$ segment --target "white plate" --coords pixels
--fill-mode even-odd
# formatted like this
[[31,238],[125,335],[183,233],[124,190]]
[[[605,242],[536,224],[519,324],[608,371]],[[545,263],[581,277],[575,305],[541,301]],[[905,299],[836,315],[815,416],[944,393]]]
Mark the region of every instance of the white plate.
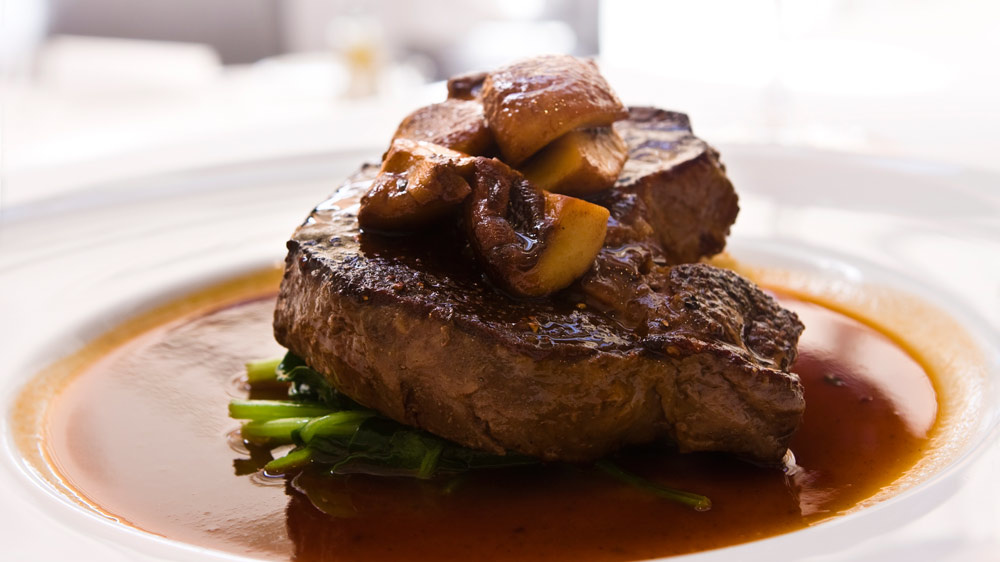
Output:
[[[378,155],[378,150],[312,156],[181,173],[87,190],[70,198],[6,210],[0,236],[0,401],[6,408],[19,387],[44,365],[72,351],[124,318],[205,284],[282,260],[284,241],[296,224],[364,158]],[[722,148],[725,162],[741,196],[741,211],[729,249],[743,261],[810,268],[853,282],[880,282],[916,292],[955,315],[979,340],[996,375],[1000,300],[1000,180],[996,176],[950,167],[801,150],[735,146]],[[874,508],[797,533],[690,557],[694,559],[749,559],[788,555],[819,560],[898,560],[995,559],[1000,549],[1000,487],[992,476],[1000,470],[1000,452],[995,444],[999,386],[995,379],[987,397],[994,409],[975,431],[976,450],[934,479]],[[0,535],[6,560],[83,560],[236,559],[231,556],[174,543],[97,518],[43,487],[21,461],[11,442],[9,413],[3,417],[0,500]],[[969,484],[952,496],[960,481]]]

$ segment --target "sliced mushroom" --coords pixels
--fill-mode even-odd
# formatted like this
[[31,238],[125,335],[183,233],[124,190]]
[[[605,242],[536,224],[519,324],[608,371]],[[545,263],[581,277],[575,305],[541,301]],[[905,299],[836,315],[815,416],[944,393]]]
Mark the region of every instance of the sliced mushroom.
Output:
[[573,197],[545,192],[534,186],[515,170],[495,159],[476,158],[472,193],[465,203],[465,223],[472,249],[488,277],[498,286],[514,296],[527,297],[541,297],[565,288],[590,268],[604,240],[609,212],[602,207]]
[[474,159],[468,155],[431,143],[401,138],[394,140],[368,193],[362,198],[358,217],[359,225],[365,229],[391,231],[405,231],[419,229],[435,222],[455,212],[471,190],[466,177],[472,170]]
[[456,99],[469,100],[476,99],[480,96],[483,84],[488,73],[480,71],[454,76],[447,81],[448,99]]
[[593,61],[581,59],[566,55],[550,55],[519,61],[489,74],[483,83],[482,96],[487,123],[492,131],[505,161],[516,167],[550,142],[575,129],[608,126],[627,115],[625,108],[601,75]]
[[497,151],[494,140],[485,120],[482,105],[478,100],[449,99],[444,102],[426,106],[413,112],[402,121],[393,138],[402,138],[433,143],[470,155],[481,156],[493,156]]
[[528,160],[521,168],[522,173],[534,184],[544,190],[575,196],[586,196],[612,187],[623,167],[627,156],[627,145],[620,135],[611,127],[594,129],[581,129],[570,132],[551,143]]

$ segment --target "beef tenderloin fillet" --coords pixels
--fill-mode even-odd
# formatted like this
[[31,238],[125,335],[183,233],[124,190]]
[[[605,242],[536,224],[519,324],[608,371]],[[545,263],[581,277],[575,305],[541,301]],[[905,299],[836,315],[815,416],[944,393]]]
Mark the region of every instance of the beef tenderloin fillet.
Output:
[[331,200],[320,205],[292,237],[275,315],[275,339],[327,376],[346,395],[403,423],[423,428],[461,444],[496,452],[510,450],[551,460],[589,461],[623,446],[663,438],[674,441],[682,451],[728,451],[765,464],[779,462],[805,408],[799,379],[788,371],[802,327],[795,317],[746,280],[733,273],[702,264],[659,267],[638,274],[647,289],[638,300],[663,316],[653,329],[632,330],[612,315],[584,305],[587,291],[569,290],[544,300],[520,301],[503,296],[484,280],[458,231],[450,228],[417,236],[389,237],[358,231],[355,202],[368,187],[376,169],[369,167],[347,182]]

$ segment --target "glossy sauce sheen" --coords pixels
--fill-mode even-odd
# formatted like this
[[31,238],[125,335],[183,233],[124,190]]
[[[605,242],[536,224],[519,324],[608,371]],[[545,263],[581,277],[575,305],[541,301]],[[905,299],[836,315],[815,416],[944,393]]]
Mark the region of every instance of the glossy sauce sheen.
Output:
[[252,301],[166,326],[140,337],[72,380],[54,403],[47,428],[50,460],[71,486],[96,508],[140,529],[182,541],[235,553],[301,560],[631,560],[697,551],[750,541],[810,525],[851,508],[897,478],[919,458],[938,414],[935,392],[926,372],[888,338],[856,321],[811,303],[783,298],[783,304],[799,313],[806,327],[793,370],[802,376],[808,404],[802,426],[791,443],[800,468],[789,475],[712,454],[673,455],[646,449],[622,454],[616,462],[657,482],[710,496],[714,509],[700,513],[619,484],[587,467],[565,466],[476,473],[463,479],[426,482],[353,476],[327,480],[306,472],[294,481],[235,473],[251,464],[233,433],[239,423],[226,417],[227,400],[247,396],[239,381],[245,360],[281,354],[271,335],[272,299]]

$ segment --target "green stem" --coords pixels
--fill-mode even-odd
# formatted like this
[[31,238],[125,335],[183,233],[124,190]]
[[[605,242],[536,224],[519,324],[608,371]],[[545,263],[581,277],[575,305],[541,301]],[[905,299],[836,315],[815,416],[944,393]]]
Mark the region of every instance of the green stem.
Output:
[[431,446],[422,459],[421,464],[417,473],[417,477],[423,479],[427,479],[434,475],[437,469],[439,459],[444,448],[444,442],[438,442]]
[[657,496],[689,506],[698,511],[709,511],[713,505],[708,497],[659,485],[622,469],[610,461],[604,459],[596,462],[595,466],[617,480],[651,493]]
[[372,411],[361,410],[344,410],[313,419],[300,430],[299,437],[306,445],[316,437],[350,436],[355,433],[362,422],[375,415]]
[[267,384],[274,384],[278,382],[277,377],[277,368],[282,360],[281,358],[275,358],[273,359],[259,360],[246,363],[246,369],[248,382],[251,386]]
[[234,400],[229,403],[229,416],[236,419],[246,419],[258,421],[297,417],[312,417],[321,416],[331,413],[331,409],[322,404],[315,403],[279,400]]
[[272,446],[293,442],[292,433],[304,427],[314,418],[304,417],[296,417],[270,420],[251,421],[244,424],[241,430],[242,437],[250,442],[265,444]]
[[270,474],[283,474],[306,465],[311,461],[312,453],[310,449],[306,448],[299,448],[291,451],[283,457],[280,457],[269,462],[263,467],[266,472]]

